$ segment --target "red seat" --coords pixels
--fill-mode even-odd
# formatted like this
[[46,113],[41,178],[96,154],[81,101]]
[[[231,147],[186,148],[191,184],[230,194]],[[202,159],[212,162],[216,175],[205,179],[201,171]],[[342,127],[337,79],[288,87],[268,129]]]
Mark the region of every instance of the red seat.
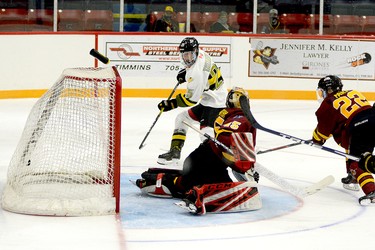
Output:
[[[307,15],[306,22],[307,23],[307,27],[299,30],[299,33],[310,34],[318,34],[319,32],[319,27],[320,17],[319,15],[309,14],[311,15]],[[327,15],[323,15],[323,34],[332,34],[333,32],[333,20],[332,15],[326,14]]]
[[[199,31],[201,28],[202,19],[202,15],[201,12],[191,12],[190,17],[190,23],[193,24],[196,32],[200,32]],[[177,12],[176,15],[176,19],[178,23],[184,23],[186,24],[187,17],[187,13],[185,12]]]
[[30,9],[28,13],[28,30],[31,31],[52,31],[53,29],[53,10],[47,9]]
[[230,12],[229,14],[228,12],[228,25],[232,27],[235,31],[239,30],[239,26],[237,21],[238,17],[238,13],[234,12]]
[[28,20],[28,10],[26,9],[8,9],[2,8],[4,9],[0,9],[0,31],[26,31],[27,24]]
[[252,32],[253,30],[253,14],[251,13],[243,13],[241,12],[237,14],[237,22],[239,26],[239,31],[242,32]]
[[204,32],[209,32],[210,28],[210,26],[218,20],[220,12],[205,12],[203,13],[202,14],[202,23],[201,30],[204,29]]
[[157,19],[159,19],[163,16],[164,12],[160,11],[153,11],[152,14],[156,16]]
[[84,27],[84,12],[81,10],[65,9],[63,10],[59,10],[58,13],[58,30],[61,31],[82,31]]
[[360,18],[359,16],[345,15],[334,15],[333,18],[333,23],[334,29],[333,33],[336,34],[361,34],[362,30],[360,22]]
[[360,19],[362,30],[362,34],[365,35],[374,35],[375,33],[375,16],[361,16]]
[[258,13],[257,16],[257,33],[261,33],[264,27],[269,27],[269,13]]
[[86,10],[84,13],[84,19],[85,23],[84,30],[89,31],[112,31],[113,29],[113,12],[109,10]]
[[294,14],[282,14],[280,20],[281,24],[283,25],[286,30],[289,30],[289,33],[293,33],[294,34],[299,33],[299,30],[307,28],[307,18],[306,14],[296,14],[292,13]]

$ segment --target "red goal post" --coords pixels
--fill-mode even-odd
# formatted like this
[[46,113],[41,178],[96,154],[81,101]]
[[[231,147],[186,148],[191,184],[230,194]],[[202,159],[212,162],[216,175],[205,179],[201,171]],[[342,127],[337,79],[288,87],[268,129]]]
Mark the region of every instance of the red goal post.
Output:
[[7,180],[3,192],[1,204],[4,209],[12,212],[28,214],[60,216],[80,216],[113,214],[119,212],[120,187],[121,120],[121,95],[122,87],[121,78],[115,67],[105,68],[75,68],[65,69],[60,77],[56,82],[34,105],[28,117],[20,140],[14,153],[8,168]]

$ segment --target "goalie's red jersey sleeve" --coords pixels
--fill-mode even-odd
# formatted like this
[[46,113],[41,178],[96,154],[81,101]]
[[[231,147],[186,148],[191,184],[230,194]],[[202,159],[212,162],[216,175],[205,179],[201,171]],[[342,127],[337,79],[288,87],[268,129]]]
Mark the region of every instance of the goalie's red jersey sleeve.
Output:
[[[231,143],[231,134],[233,133],[248,132],[252,133],[253,138],[253,142],[254,148],[256,143],[256,128],[253,127],[248,120],[244,115],[242,110],[239,108],[226,108],[221,111],[215,121],[214,126],[215,136],[217,140],[224,144],[230,149]],[[233,163],[233,156],[230,156],[222,147],[218,146],[213,142],[210,142],[212,148],[216,155],[217,155],[229,164],[229,165]]]

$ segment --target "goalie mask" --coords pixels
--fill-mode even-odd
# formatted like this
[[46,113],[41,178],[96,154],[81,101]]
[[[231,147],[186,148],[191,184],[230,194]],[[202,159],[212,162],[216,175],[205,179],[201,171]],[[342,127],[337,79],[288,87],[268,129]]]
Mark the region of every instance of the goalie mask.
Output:
[[226,102],[226,106],[229,108],[241,108],[240,102],[240,98],[243,94],[244,97],[245,95],[247,99],[249,98],[248,93],[247,91],[242,88],[238,87],[235,87],[231,89],[227,96]]
[[199,50],[199,44],[197,40],[193,37],[187,37],[182,40],[182,41],[179,46],[181,63],[187,67],[189,67],[193,65],[196,61],[198,56]]
[[327,97],[329,93],[332,93],[337,92],[342,90],[343,86],[343,85],[340,78],[337,76],[333,75],[329,75],[325,77],[324,77],[319,80],[318,87],[316,91],[318,102],[320,102],[320,103]]

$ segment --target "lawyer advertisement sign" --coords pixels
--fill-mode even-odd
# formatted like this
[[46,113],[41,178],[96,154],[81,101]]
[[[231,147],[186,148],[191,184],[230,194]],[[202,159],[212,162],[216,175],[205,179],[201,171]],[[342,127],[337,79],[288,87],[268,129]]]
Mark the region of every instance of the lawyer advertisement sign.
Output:
[[333,74],[345,79],[375,79],[375,60],[374,56],[375,46],[375,42],[369,41],[360,41],[322,40],[286,39],[250,39],[251,49],[249,52],[249,77],[284,77],[319,78],[328,75]]

